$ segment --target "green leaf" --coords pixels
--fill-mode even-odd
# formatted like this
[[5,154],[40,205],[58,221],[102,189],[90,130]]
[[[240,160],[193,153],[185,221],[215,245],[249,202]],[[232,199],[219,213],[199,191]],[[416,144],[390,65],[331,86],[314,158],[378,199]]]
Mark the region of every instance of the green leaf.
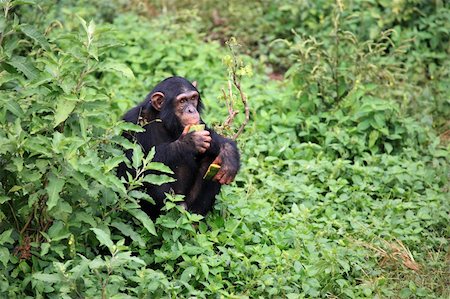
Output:
[[10,198],[8,196],[4,195],[0,195],[0,204],[4,204],[6,202],[10,200]]
[[369,135],[369,142],[368,147],[371,148],[374,146],[379,137],[379,132],[376,130],[372,130],[370,134]]
[[87,30],[88,37],[89,36],[93,36],[95,32],[96,26],[94,20],[90,20]]
[[370,121],[367,119],[363,120],[365,121],[360,122],[357,126],[357,130],[362,131],[368,130],[366,129],[370,127]]
[[392,152],[393,148],[393,147],[390,143],[386,142],[385,141],[384,146],[386,153],[390,154]]
[[146,213],[139,209],[128,209],[127,211],[138,220],[142,223],[148,232],[153,235],[157,236],[157,235],[153,221],[150,219]]
[[11,6],[13,7],[19,5],[35,5],[36,3],[36,1],[28,0],[14,0],[16,1],[12,1]]
[[59,99],[57,105],[55,113],[55,117],[54,121],[53,126],[54,127],[58,126],[61,122],[65,121],[75,108],[77,102],[76,101],[72,101],[65,99]]
[[41,246],[41,250],[40,254],[41,256],[45,256],[48,252],[51,246],[52,245],[48,242],[44,243],[42,243]]
[[132,164],[133,168],[137,169],[141,166],[144,156],[144,154],[140,145],[138,144],[134,144],[133,149]]
[[6,269],[6,265],[7,266],[9,260],[10,254],[8,248],[4,247],[0,247],[0,261]]
[[52,173],[52,174],[49,175],[48,180],[49,182],[47,187],[46,188],[47,194],[48,192],[48,198],[47,202],[48,210],[51,210],[57,204],[59,199],[60,199],[59,193],[61,192],[65,182],[64,180],[59,178]]
[[55,220],[50,228],[49,227],[48,233],[48,237],[49,237],[48,241],[56,242],[67,238],[70,236],[70,233],[67,226],[65,225],[63,221],[57,220]]
[[41,45],[46,51],[50,51],[50,45],[44,35],[36,29],[36,26],[32,26],[27,24],[24,24],[19,27],[24,34],[33,39]]
[[175,179],[166,175],[158,174],[148,174],[143,178],[142,182],[148,183],[159,186],[166,183],[174,182],[175,180]]
[[205,278],[208,279],[210,271],[208,265],[206,263],[202,263],[201,266],[202,271]]
[[114,245],[113,241],[111,239],[109,232],[105,232],[104,230],[97,228],[91,228],[91,230],[95,233],[96,237],[100,243],[101,244],[107,247],[111,250]]
[[139,247],[144,248],[145,246],[145,242],[139,234],[133,230],[133,228],[129,225],[122,222],[115,222],[111,223],[111,226],[116,227],[120,232],[126,236],[130,237],[132,240],[138,243]]
[[61,281],[61,277],[57,274],[49,274],[43,273],[37,272],[39,273],[34,273],[32,276],[34,280],[37,280],[42,281],[48,283],[56,283]]
[[33,80],[37,77],[38,77],[39,70],[35,68],[31,61],[29,61],[26,57],[18,56],[14,56],[8,61],[6,62],[9,64],[25,75],[28,79]]
[[169,167],[162,163],[158,162],[152,162],[147,165],[146,170],[153,170],[165,173],[172,174],[173,174],[173,172]]
[[13,229],[9,229],[9,230],[3,232],[0,236],[0,245],[2,245],[6,243],[13,244],[14,242],[15,241],[11,238],[12,230]]
[[22,189],[22,187],[17,185],[13,186],[8,192],[9,193],[13,193],[18,191]]
[[188,283],[192,277],[193,275],[194,277],[197,271],[197,268],[192,266],[191,266],[187,268],[183,271],[183,272],[180,278],[181,281]]
[[136,124],[129,122],[121,121],[123,122],[118,122],[116,125],[117,128],[119,128],[124,131],[142,132],[146,131],[145,130],[144,128]]
[[374,120],[377,129],[381,129],[381,128],[385,127],[385,117],[383,113],[375,113],[374,116]]
[[23,111],[19,104],[18,104],[17,100],[11,100],[7,102],[5,106],[7,110],[8,110],[16,116],[20,117],[23,115]]
[[155,204],[155,203],[152,197],[149,195],[147,193],[136,190],[131,190],[128,195],[133,198],[142,200],[146,200],[148,202]]
[[427,220],[428,219],[432,219],[430,212],[430,209],[427,207],[422,207],[418,210],[417,215],[417,217],[421,219]]
[[4,71],[0,72],[0,85],[4,85],[2,84],[15,80],[19,79],[21,77],[17,74],[12,74],[7,72],[7,71]]
[[129,79],[134,79],[135,77],[132,70],[126,65],[122,63],[112,62],[106,62],[100,66],[100,70],[107,71],[111,71],[120,73],[117,75],[121,75],[124,76]]

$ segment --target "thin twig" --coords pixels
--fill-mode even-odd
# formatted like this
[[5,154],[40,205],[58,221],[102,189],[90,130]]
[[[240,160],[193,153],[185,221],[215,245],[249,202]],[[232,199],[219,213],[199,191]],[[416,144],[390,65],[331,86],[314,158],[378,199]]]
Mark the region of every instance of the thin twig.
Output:
[[232,59],[232,63],[228,66],[230,78],[232,80],[228,80],[228,91],[229,95],[222,89],[223,96],[226,102],[227,107],[228,111],[228,116],[223,124],[222,128],[229,128],[233,122],[236,116],[239,112],[238,110],[234,110],[233,91],[233,86],[239,91],[239,95],[244,106],[245,118],[232,138],[235,141],[244,130],[249,121],[250,117],[250,111],[247,98],[245,94],[242,89],[240,82],[240,76],[237,72],[243,67],[242,61],[237,59],[237,55],[234,48],[237,44],[232,38],[227,44],[231,53]]
[[241,100],[244,105],[245,113],[245,118],[238,130],[233,137],[233,140],[236,140],[238,137],[243,131],[245,127],[248,123],[250,118],[250,111],[248,103],[247,98],[241,88],[240,82],[237,79],[235,74],[233,74],[233,83],[234,85],[238,90],[240,94]]

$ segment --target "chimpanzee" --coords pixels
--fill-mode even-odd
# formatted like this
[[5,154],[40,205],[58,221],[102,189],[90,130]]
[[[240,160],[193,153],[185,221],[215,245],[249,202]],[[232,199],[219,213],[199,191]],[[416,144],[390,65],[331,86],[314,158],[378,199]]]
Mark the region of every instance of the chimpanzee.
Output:
[[[139,142],[146,155],[153,146],[156,152],[153,161],[161,162],[170,167],[174,174],[176,181],[159,186],[148,184],[144,186],[144,191],[154,199],[156,206],[141,200],[141,208],[154,219],[158,216],[166,198],[165,193],[172,192],[185,196],[183,206],[192,212],[204,215],[211,210],[215,201],[215,196],[219,193],[221,185],[231,183],[235,177],[240,167],[240,156],[235,142],[218,134],[207,126],[204,130],[189,132],[191,125],[205,124],[200,116],[203,106],[200,95],[196,87],[196,82],[192,83],[181,77],[169,77],[161,82],[148,94],[145,101],[128,111],[122,118],[126,121],[142,125],[145,131],[133,135],[125,134],[126,138]],[[203,179],[211,162],[222,166],[212,180]],[[132,171],[123,162],[118,168],[118,175],[126,177],[126,171]],[[128,151],[126,155],[131,160],[132,152]]]

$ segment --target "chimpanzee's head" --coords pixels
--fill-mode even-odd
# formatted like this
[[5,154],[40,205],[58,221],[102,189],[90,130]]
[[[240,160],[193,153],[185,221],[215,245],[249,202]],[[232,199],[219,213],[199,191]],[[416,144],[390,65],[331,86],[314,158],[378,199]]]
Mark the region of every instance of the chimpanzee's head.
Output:
[[160,118],[165,126],[172,134],[177,135],[181,134],[185,126],[199,124],[201,121],[200,113],[203,108],[199,92],[196,87],[196,82],[192,83],[181,77],[169,77],[158,84],[152,91],[147,98],[150,102],[153,109],[160,112]]

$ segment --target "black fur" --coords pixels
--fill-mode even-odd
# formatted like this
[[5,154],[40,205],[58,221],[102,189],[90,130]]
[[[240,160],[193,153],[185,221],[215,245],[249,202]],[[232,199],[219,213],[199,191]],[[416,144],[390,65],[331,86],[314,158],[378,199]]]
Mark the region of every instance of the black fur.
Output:
[[[205,128],[210,132],[212,139],[210,147],[205,153],[201,154],[197,152],[189,134],[182,136],[183,128],[174,111],[174,100],[176,96],[186,91],[197,90],[189,81],[181,77],[171,77],[162,81],[150,92],[145,101],[128,111],[123,117],[125,121],[142,124],[146,132],[137,133],[133,136],[129,134],[124,135],[129,139],[138,142],[147,154],[154,145],[156,150],[154,161],[164,163],[173,170],[176,181],[159,186],[148,184],[144,186],[145,191],[154,199],[156,206],[152,205],[145,201],[141,202],[141,208],[154,219],[158,216],[166,198],[165,194],[171,191],[185,196],[185,205],[189,211],[204,215],[211,210],[221,186],[217,181],[204,180],[203,177],[208,167],[220,153],[222,160],[222,166],[235,176],[240,166],[240,159],[238,150],[235,142],[216,133],[211,128]],[[150,99],[154,92],[162,92],[166,97],[160,112],[153,108]],[[123,163],[118,168],[118,177],[126,177],[126,171],[134,172]],[[201,113],[203,106],[199,97],[197,110]],[[130,160],[132,156],[132,151],[127,151],[126,155]]]

